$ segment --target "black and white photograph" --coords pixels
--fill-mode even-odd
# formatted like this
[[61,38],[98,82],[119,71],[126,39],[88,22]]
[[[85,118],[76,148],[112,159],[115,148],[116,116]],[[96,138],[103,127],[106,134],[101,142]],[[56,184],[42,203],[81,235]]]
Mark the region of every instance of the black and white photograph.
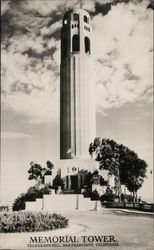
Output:
[[1,147],[0,190],[0,250],[32,250],[36,249],[59,250],[108,250],[112,249],[123,250],[154,250],[154,194],[153,181],[154,177],[153,160],[153,18],[154,0],[1,0]]

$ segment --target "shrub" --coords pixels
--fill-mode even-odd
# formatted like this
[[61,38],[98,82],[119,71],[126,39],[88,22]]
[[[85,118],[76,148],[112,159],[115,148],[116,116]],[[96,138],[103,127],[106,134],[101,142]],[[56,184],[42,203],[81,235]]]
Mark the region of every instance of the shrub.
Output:
[[99,200],[99,194],[97,190],[93,190],[95,191],[92,191],[91,196],[91,200]]
[[121,196],[121,201],[124,202],[125,202],[125,194],[122,193]]
[[102,202],[106,201],[107,202],[114,202],[115,196],[116,195],[112,193],[114,192],[108,187],[107,186],[106,193],[100,197],[100,201]]
[[21,194],[20,196],[16,198],[13,204],[13,208],[12,206],[13,211],[15,211],[24,210],[25,208],[25,206],[26,194]]
[[59,214],[51,214],[47,212],[46,213],[40,212],[36,213],[28,212],[14,212],[10,213],[1,213],[0,216],[0,233],[6,233],[25,232],[29,232],[42,231],[55,229],[59,228],[63,228],[67,227],[68,223],[68,219],[64,217]]
[[53,182],[53,188],[54,186],[55,190],[58,190],[58,186],[61,186],[62,191],[63,190],[64,184],[62,178],[61,179],[60,175],[57,174],[54,179]]
[[114,194],[105,194],[100,197],[100,201],[102,202],[106,201],[107,202],[114,202],[115,196]]
[[17,197],[13,203],[13,211],[15,211],[24,210],[25,208],[25,202],[28,201],[36,201],[36,198],[43,198],[44,193],[45,194],[49,194],[50,192],[50,188],[46,187],[46,186],[40,189],[39,189],[34,186],[35,187],[30,187],[27,192],[27,193],[22,194],[18,197]]
[[39,190],[39,195],[38,193],[37,198],[43,198],[43,195],[46,194],[50,194],[50,191],[51,187],[47,188],[49,187],[46,186],[44,187],[43,188]]
[[92,192],[90,187],[86,187],[82,194],[85,196],[83,197],[91,197],[91,194]]
[[125,195],[125,198],[127,202],[133,202],[134,200],[132,195]]

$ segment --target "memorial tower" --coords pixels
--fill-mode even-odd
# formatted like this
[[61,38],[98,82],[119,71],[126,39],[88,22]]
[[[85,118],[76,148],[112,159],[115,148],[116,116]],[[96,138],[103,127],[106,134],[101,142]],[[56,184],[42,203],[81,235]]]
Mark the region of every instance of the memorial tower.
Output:
[[92,142],[95,137],[96,124],[95,109],[95,92],[93,68],[92,49],[92,29],[90,16],[88,12],[82,9],[75,10],[66,12],[64,16],[61,32],[61,54],[60,77],[60,159],[89,158],[88,153],[89,144]]

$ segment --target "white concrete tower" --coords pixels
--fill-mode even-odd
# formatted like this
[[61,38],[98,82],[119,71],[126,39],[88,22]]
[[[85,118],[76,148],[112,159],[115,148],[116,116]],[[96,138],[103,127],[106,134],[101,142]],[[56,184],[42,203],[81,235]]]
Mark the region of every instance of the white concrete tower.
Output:
[[82,9],[77,9],[79,10],[70,11],[65,14],[63,20],[63,25],[61,31],[61,57],[60,80],[60,159],[85,158],[89,157],[88,150],[90,142],[92,142],[95,137],[96,124],[95,109],[95,92],[92,55],[92,29],[90,16],[88,12]]

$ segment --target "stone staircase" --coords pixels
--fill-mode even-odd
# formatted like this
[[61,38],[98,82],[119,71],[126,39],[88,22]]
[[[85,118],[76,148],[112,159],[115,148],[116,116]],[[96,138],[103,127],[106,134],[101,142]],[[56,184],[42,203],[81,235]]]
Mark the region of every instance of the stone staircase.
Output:
[[38,211],[43,210],[43,211],[62,210],[86,210],[84,211],[93,210],[97,210],[101,209],[101,206],[100,201],[93,201],[88,197],[85,198],[82,194],[55,194],[55,190],[52,190],[51,194],[46,194],[42,197],[44,198],[37,198],[36,201],[26,202],[26,207],[24,208],[28,211]]

